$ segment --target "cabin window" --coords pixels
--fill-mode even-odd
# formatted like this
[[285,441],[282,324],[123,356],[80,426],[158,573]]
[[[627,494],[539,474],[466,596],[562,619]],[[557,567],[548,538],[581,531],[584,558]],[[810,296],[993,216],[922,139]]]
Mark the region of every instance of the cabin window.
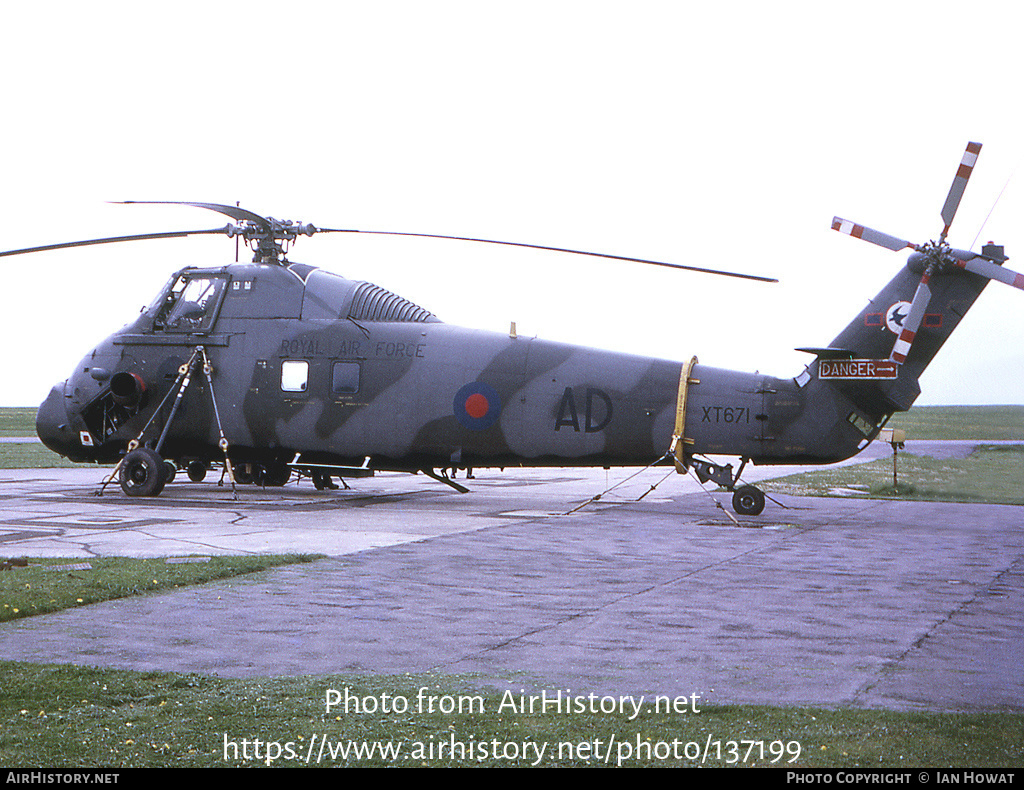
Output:
[[309,362],[304,360],[286,360],[282,362],[281,375],[281,389],[286,392],[306,392],[308,385]]
[[360,369],[360,364],[357,362],[336,362],[333,367],[332,378],[332,393],[335,395],[343,395],[354,394],[359,391]]

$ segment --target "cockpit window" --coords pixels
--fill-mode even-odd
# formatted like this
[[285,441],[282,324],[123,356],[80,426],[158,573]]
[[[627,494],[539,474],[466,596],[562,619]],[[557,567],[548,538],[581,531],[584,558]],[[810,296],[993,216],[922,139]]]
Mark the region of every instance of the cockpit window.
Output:
[[156,328],[174,332],[203,332],[211,329],[223,293],[226,280],[223,276],[216,276],[181,274],[165,292],[161,300],[150,307],[150,311],[154,316],[154,324]]

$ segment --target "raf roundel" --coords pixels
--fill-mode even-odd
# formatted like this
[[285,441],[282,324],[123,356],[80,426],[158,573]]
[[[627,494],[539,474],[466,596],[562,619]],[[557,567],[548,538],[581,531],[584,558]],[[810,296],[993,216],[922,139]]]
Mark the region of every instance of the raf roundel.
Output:
[[501,405],[499,396],[494,388],[482,382],[474,382],[464,385],[457,393],[453,402],[454,415],[461,424],[471,430],[485,430],[496,422],[500,414]]

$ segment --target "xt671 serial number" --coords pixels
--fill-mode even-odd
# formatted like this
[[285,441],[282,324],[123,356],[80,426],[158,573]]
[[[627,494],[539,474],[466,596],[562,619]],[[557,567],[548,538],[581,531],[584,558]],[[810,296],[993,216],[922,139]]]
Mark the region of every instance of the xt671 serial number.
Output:
[[750,409],[746,407],[709,406],[707,407],[701,407],[703,411],[702,423],[720,423],[733,424],[738,423],[749,424],[751,419]]

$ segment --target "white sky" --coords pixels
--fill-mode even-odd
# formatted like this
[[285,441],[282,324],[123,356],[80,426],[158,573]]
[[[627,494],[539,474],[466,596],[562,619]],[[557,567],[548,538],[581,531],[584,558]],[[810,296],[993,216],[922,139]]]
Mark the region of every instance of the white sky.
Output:
[[[968,139],[985,144],[949,240],[966,248],[1024,154],[1020,45],[1024,12],[1012,2],[606,2],[263,2],[40,2],[5,5],[0,65],[5,75],[0,249],[122,234],[215,227],[227,219],[198,209],[107,205],[110,200],[184,200],[241,204],[257,213],[339,227],[466,235],[606,252],[777,276],[782,284],[769,285],[550,253],[443,241],[327,235],[301,240],[289,257],[395,290],[452,323],[506,332],[514,319],[521,334],[623,351],[788,376],[809,360],[793,347],[826,345],[891,277],[906,258],[829,230],[834,214],[922,243],[941,231],[939,212]],[[97,342],[133,318],[177,267],[233,261],[234,244],[223,237],[152,241],[1,259],[0,326],[6,351],[0,405],[36,405]],[[993,282],[922,380],[922,403],[1024,403],[1024,293]],[[1024,173],[1015,174],[982,234],[1006,245],[1010,268],[1024,272]]]

